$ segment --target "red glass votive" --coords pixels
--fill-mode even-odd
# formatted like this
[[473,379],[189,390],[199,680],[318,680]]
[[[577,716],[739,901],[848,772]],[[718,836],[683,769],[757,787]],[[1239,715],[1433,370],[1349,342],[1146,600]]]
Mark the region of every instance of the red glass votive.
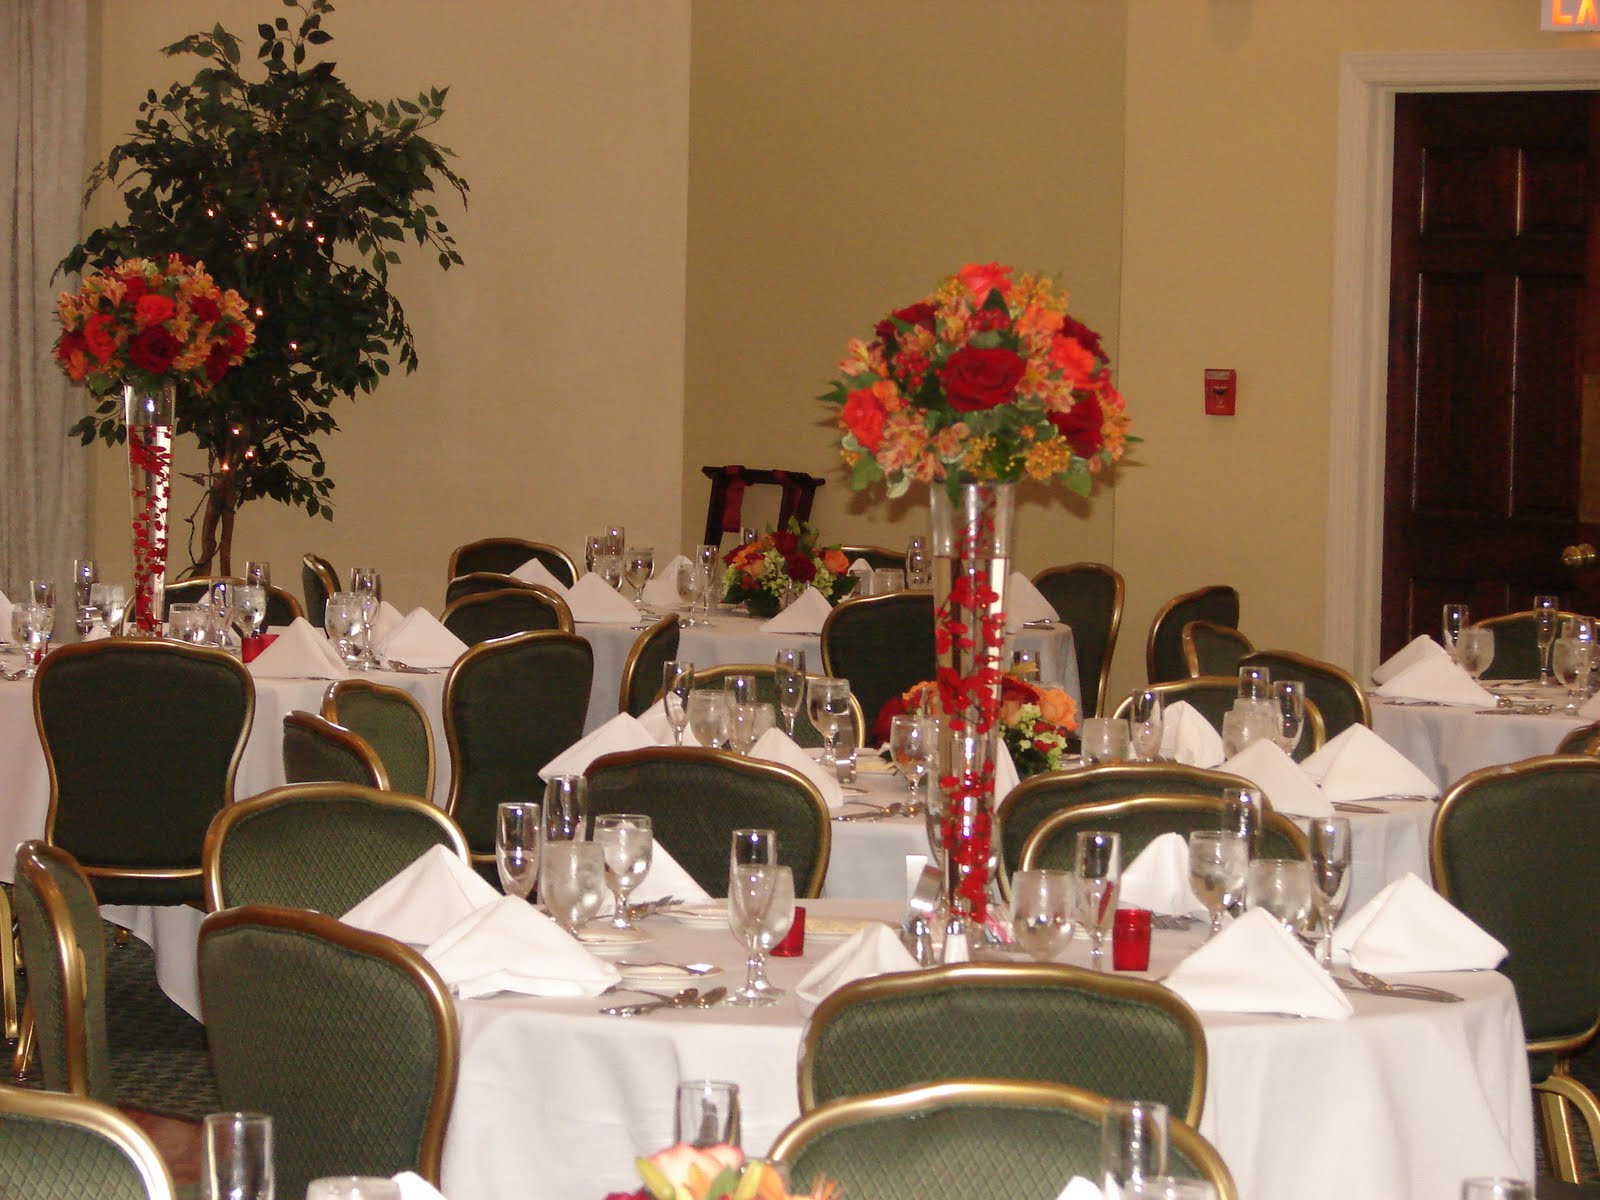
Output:
[[797,905],[794,909],[793,921],[789,930],[782,940],[772,947],[770,955],[789,957],[802,955],[804,947],[805,908]]
[[279,634],[264,634],[257,636],[244,638],[241,643],[241,657],[243,662],[248,663],[252,661],[278,638]]
[[1115,912],[1113,928],[1113,965],[1116,970],[1143,971],[1148,969],[1151,942],[1152,914],[1148,909],[1123,908]]

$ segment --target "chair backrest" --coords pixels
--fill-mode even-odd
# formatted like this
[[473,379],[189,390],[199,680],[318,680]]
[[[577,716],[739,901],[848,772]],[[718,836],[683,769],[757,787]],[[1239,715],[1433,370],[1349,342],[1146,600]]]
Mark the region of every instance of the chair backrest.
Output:
[[1158,610],[1152,621],[1146,645],[1147,679],[1152,683],[1181,679],[1189,675],[1182,649],[1182,629],[1193,620],[1208,620],[1216,624],[1237,628],[1239,624],[1239,595],[1233,587],[1224,585],[1212,585],[1173,597]]
[[305,617],[305,611],[301,600],[285,589],[276,585],[269,585],[267,589],[267,599],[266,626],[287,626],[296,619]]
[[1562,737],[1556,749],[1557,754],[1577,754],[1600,755],[1600,722],[1593,722],[1574,729]]
[[205,601],[213,584],[221,582],[228,582],[242,585],[243,579],[233,576],[210,576],[208,577],[196,577],[166,582],[163,589],[162,608],[163,619],[170,616],[171,606],[176,603],[196,603]]
[[[973,1195],[1005,1196],[1014,1200],[1054,1200],[1073,1175],[1096,1179],[1100,1170],[1100,1126],[1110,1100],[1087,1090],[1054,1083],[962,1079],[838,1100],[806,1112],[775,1139],[769,1156],[786,1165],[796,1184],[821,1178],[835,1182],[848,1200],[914,1200],[934,1196]],[[1169,1129],[1169,1171],[1211,1181],[1220,1200],[1237,1200],[1237,1187],[1217,1151],[1186,1123],[1172,1117]]]
[[535,558],[563,585],[569,587],[575,583],[578,575],[575,563],[563,550],[552,544],[509,537],[491,537],[467,543],[457,547],[450,555],[447,578],[452,580],[471,573],[490,572],[507,576]]
[[526,589],[534,585],[508,574],[484,571],[475,571],[452,577],[447,584],[445,598],[446,607],[466,596],[498,591]]
[[551,630],[571,634],[574,628],[572,615],[564,599],[551,590],[537,585],[525,585],[519,587],[466,595],[449,604],[441,615],[441,623],[469,646],[495,639],[532,631]]
[[200,901],[200,849],[210,817],[233,799],[234,774],[254,717],[255,693],[251,677],[239,661],[220,651],[156,640],[115,638],[63,647],[48,655],[34,682],[35,714],[49,772],[51,793],[45,840],[73,854],[93,883],[99,903],[155,904]]
[[322,629],[325,623],[325,611],[328,598],[340,590],[338,572],[328,560],[312,553],[303,554],[301,575],[306,618],[315,628]]
[[508,799],[539,800],[545,788],[538,771],[582,736],[593,675],[593,651],[587,640],[567,632],[525,633],[476,645],[456,661],[447,675],[443,699],[443,722],[452,765],[450,792],[445,807],[465,833],[474,862],[481,865],[486,878],[495,876],[494,857],[496,805]]
[[286,782],[292,783],[336,782],[382,789],[389,789],[389,779],[376,751],[363,737],[318,715],[302,711],[292,711],[283,718],[282,756]]
[[70,854],[35,839],[17,847],[14,896],[44,1081],[49,1089],[108,1102],[113,1100],[106,1018],[105,979],[106,968],[103,926],[89,881]]
[[405,691],[358,677],[334,682],[324,691],[321,716],[363,738],[375,752],[393,790],[431,800],[435,769],[433,736],[425,712],[417,699]]
[[[772,664],[720,664],[695,671],[694,689],[707,688],[720,691],[724,686],[724,682],[730,675],[749,675],[755,678],[758,701],[777,705],[776,667]],[[822,747],[825,739],[810,720],[803,696],[796,720],[794,740],[804,748]],[[859,700],[852,691],[850,703],[851,727],[849,731],[850,745],[865,746],[867,728]],[[817,676],[808,674],[808,680]]]
[[590,812],[594,814],[632,812],[650,815],[655,837],[698,884],[713,896],[727,895],[729,839],[733,829],[753,827],[776,830],[779,862],[792,868],[797,896],[814,897],[821,893],[831,850],[831,827],[826,803],[813,784],[798,772],[774,762],[752,759],[725,751],[699,748],[653,747],[601,756],[587,768]]
[[16,1200],[172,1200],[175,1190],[171,1174],[158,1148],[134,1122],[113,1107],[88,1098],[0,1084],[0,1196]]
[[905,552],[896,551],[884,546],[867,544],[847,545],[840,544],[839,548],[852,565],[859,559],[866,561],[874,569],[884,569],[905,568]]
[[618,704],[618,710],[637,717],[647,711],[663,691],[663,665],[676,658],[680,641],[680,625],[678,614],[669,614],[640,632],[629,652],[621,673]]
[[1083,717],[1101,715],[1105,711],[1113,656],[1123,614],[1125,587],[1121,574],[1107,564],[1085,561],[1045,569],[1032,580],[1063,621],[1071,627],[1079,670]]
[[1508,948],[1508,957],[1499,968],[1514,984],[1530,1049],[1562,1054],[1582,1046],[1594,1035],[1600,1016],[1600,944],[1586,932],[1600,924],[1600,889],[1595,888],[1592,865],[1600,851],[1600,760],[1587,755],[1555,755],[1474,771],[1456,782],[1442,799],[1430,836],[1433,881],[1437,891]]
[[1184,659],[1189,676],[1232,676],[1236,673],[1242,659],[1254,650],[1253,642],[1236,628],[1204,620],[1187,622],[1180,635]]
[[731,464],[718,466],[702,466],[701,471],[711,481],[704,538],[704,544],[719,545],[723,533],[739,531],[742,526],[742,502],[746,488],[752,484],[777,486],[781,489],[779,517],[775,527],[785,529],[793,517],[803,523],[809,521],[815,490],[827,481],[803,472],[777,469],[753,469]]
[[869,723],[875,720],[883,705],[917,683],[935,678],[936,662],[933,596],[929,593],[906,592],[844,600],[832,609],[821,630],[821,649],[824,674],[848,679]]
[[202,1006],[222,1107],[268,1113],[273,1117],[277,1193],[287,1197],[303,1196],[310,1180],[329,1175],[390,1175],[411,1169],[438,1186],[441,1149],[458,1073],[459,1037],[453,1002],[441,978],[419,954],[395,940],[349,927],[323,914],[263,906],[247,906],[210,914],[202,925],[197,952]]
[[[1200,1020],[1179,996],[1158,984],[1055,964],[966,963],[927,970],[869,977],[844,986],[823,999],[806,1027],[798,1070],[801,1111],[836,1099],[953,1078],[976,1077],[1064,1083],[1122,1100],[1143,1099],[1164,1102],[1172,1114],[1197,1124],[1204,1103],[1207,1051]],[[986,1031],[982,1038],[952,1039],[950,1030],[972,1027],[975,1021]]]
[[1350,673],[1334,664],[1291,651],[1275,650],[1259,650],[1246,655],[1240,665],[1259,665],[1269,668],[1273,680],[1292,679],[1303,681],[1308,699],[1315,704],[1322,718],[1326,738],[1333,738],[1354,724],[1372,726],[1370,706],[1365,691]]
[[458,827],[442,810],[416,797],[349,784],[313,783],[278,788],[229,806],[215,817],[205,839],[203,865],[206,906],[211,911],[251,904],[268,904],[341,916],[432,847],[442,844],[467,862],[467,842]]
[[[1208,721],[1220,734],[1225,716],[1238,698],[1238,680],[1233,676],[1197,676],[1148,686],[1161,696],[1164,708],[1180,701],[1187,703]],[[1300,738],[1291,755],[1298,762],[1322,747],[1326,737],[1324,722],[1316,701],[1310,697],[1310,689],[1308,684],[1304,726]],[[1128,717],[1132,704],[1132,695],[1119,701],[1112,715],[1121,718]]]
[[[1475,626],[1492,630],[1494,637],[1494,656],[1481,677],[1489,679],[1538,679],[1541,668],[1541,655],[1537,642],[1537,619],[1534,610],[1524,610],[1479,620]],[[1561,611],[1556,616],[1558,635],[1561,621],[1577,617],[1576,613]]]

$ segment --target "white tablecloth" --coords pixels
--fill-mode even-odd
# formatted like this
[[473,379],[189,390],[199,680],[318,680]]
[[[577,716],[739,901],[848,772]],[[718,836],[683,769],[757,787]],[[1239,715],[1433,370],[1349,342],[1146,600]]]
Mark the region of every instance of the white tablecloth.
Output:
[[1473,770],[1555,752],[1562,737],[1588,721],[1558,713],[1543,716],[1483,711],[1466,707],[1389,702],[1370,696],[1374,731],[1445,789]]

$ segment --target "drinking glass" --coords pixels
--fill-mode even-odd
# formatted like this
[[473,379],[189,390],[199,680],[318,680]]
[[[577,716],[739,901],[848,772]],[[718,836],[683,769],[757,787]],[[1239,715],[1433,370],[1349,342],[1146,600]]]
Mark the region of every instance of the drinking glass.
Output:
[[592,573],[596,570],[595,563],[603,554],[604,534],[596,534],[586,537],[584,556],[586,572]]
[[1463,628],[1470,624],[1470,610],[1467,604],[1444,604],[1442,611],[1442,643],[1446,651],[1455,658],[1458,636]]
[[1243,665],[1239,669],[1238,699],[1254,701],[1265,701],[1271,698],[1271,677],[1269,668],[1263,666]]
[[1121,870],[1120,855],[1120,835],[1113,832],[1085,831],[1077,834],[1074,863],[1076,886],[1076,909],[1079,920],[1091,935],[1091,967],[1097,971],[1104,971],[1104,940],[1113,924]]
[[681,746],[684,731],[688,724],[688,702],[692,691],[694,675],[694,663],[684,660],[672,660],[663,664],[663,704],[667,718],[673,729],[675,744]]
[[1162,1103],[1143,1100],[1111,1101],[1103,1112],[1101,1127],[1101,1152],[1100,1156],[1102,1187],[1108,1196],[1117,1195],[1115,1190],[1149,1178],[1166,1175],[1169,1119],[1167,1107]]
[[767,979],[765,967],[768,954],[787,934],[794,923],[796,903],[792,871],[790,867],[778,865],[769,868],[774,874],[771,898],[763,916],[757,936],[753,987],[769,997],[775,998],[786,994],[785,989],[778,988]]
[[699,578],[700,588],[700,605],[704,620],[709,621],[714,592],[719,597],[722,593],[723,574],[718,568],[718,547],[711,544],[699,544],[696,548],[693,561],[702,570]]
[[653,836],[650,817],[640,814],[605,814],[596,816],[594,824],[594,841],[601,846],[604,854],[606,881],[615,895],[615,911],[610,924],[615,929],[635,929],[629,905],[629,896],[648,873],[652,858]]
[[24,602],[13,606],[11,634],[12,640],[25,651],[25,665],[20,673],[20,678],[33,678],[47,651],[53,624],[53,611],[42,604]]
[[274,1200],[274,1157],[272,1117],[262,1113],[228,1112],[208,1114],[204,1119],[200,1175],[200,1194],[203,1200]]
[[878,568],[873,571],[873,595],[883,595],[904,591],[906,587],[906,574],[903,568]]
[[777,867],[765,864],[736,864],[730,868],[729,889],[729,920],[732,931],[747,949],[746,982],[727,997],[726,1003],[741,1006],[763,1006],[774,1003],[776,998],[758,988],[757,973],[760,957],[760,936],[767,911],[773,901],[777,880]]
[[377,569],[369,567],[354,567],[351,572],[351,591],[361,598],[363,609],[363,619],[356,638],[357,655],[351,665],[364,670],[375,668],[378,664],[374,655],[372,640],[382,600],[382,586],[381,575]]
[[1345,906],[1350,886],[1349,871],[1351,855],[1351,827],[1347,817],[1313,818],[1309,830],[1310,859],[1315,907],[1322,934],[1319,944],[1319,962],[1331,971],[1334,928]]
[[1233,708],[1223,716],[1220,733],[1225,757],[1231,758],[1259,740],[1276,740],[1279,722],[1271,696],[1265,701],[1236,700]]
[[609,525],[604,529],[602,547],[603,553],[620,558],[624,555],[626,543],[624,527],[618,525]]
[[169,607],[167,621],[169,639],[193,645],[205,645],[209,640],[209,610],[197,603],[174,603]]
[[308,1184],[305,1200],[401,1200],[400,1184],[391,1178],[372,1176],[343,1176],[315,1179]]
[[623,576],[628,585],[634,589],[634,597],[636,604],[642,604],[642,590],[653,574],[654,558],[653,546],[631,546],[626,549],[623,561]]
[[723,691],[729,703],[752,704],[759,702],[755,676],[747,674],[732,674],[724,677],[723,684]]
[[594,572],[612,589],[620,591],[624,573],[624,560],[621,554],[602,553],[595,558]]
[[1560,637],[1553,643],[1552,664],[1555,679],[1569,691],[1569,699],[1563,710],[1569,713],[1577,713],[1580,709],[1590,667],[1590,654],[1594,643],[1575,637]]
[[271,587],[271,571],[270,562],[266,560],[246,560],[241,577],[245,583],[266,589]]
[[759,704],[736,701],[725,692],[723,709],[724,719],[724,736],[727,744],[737,753],[748,756],[758,737]]
[[1505,1178],[1473,1178],[1462,1181],[1461,1200],[1535,1200],[1534,1186],[1524,1181]]
[[839,760],[837,742],[850,717],[850,685],[847,679],[818,676],[807,680],[807,713],[812,724],[825,739],[820,761],[825,765],[837,768]]
[[236,618],[239,604],[238,589],[240,585],[229,579],[220,579],[212,582],[207,589],[207,599],[211,615],[212,634],[217,647],[226,649],[230,645],[229,636]]
[[905,581],[907,586],[914,590],[925,589],[931,587],[933,570],[926,537],[922,535],[913,535],[908,540],[905,558]]
[[356,666],[360,661],[367,622],[367,609],[364,597],[353,592],[338,592],[328,598],[325,610],[325,631],[342,659],[347,665]]
[[892,757],[905,779],[911,803],[910,811],[914,814],[921,811],[917,803],[923,780],[927,777],[930,763],[936,750],[940,725],[937,719],[911,714],[901,714],[893,717],[891,722],[890,747]]
[[78,559],[73,561],[72,576],[74,595],[74,620],[80,640],[86,639],[93,626],[95,613],[91,598],[92,587],[98,579],[95,563],[87,559]]
[[1556,638],[1560,604],[1559,597],[1554,595],[1539,595],[1534,597],[1533,604],[1536,632],[1536,642],[1540,655],[1540,673],[1538,681],[1539,686],[1550,686],[1553,682],[1550,661],[1551,650]]
[[1244,835],[1251,859],[1259,854],[1264,831],[1265,802],[1263,793],[1259,788],[1225,788],[1222,794],[1222,829]]
[[1090,717],[1083,721],[1081,727],[1081,752],[1085,763],[1101,763],[1127,760],[1129,753],[1129,722],[1125,719],[1106,717]]
[[498,805],[495,846],[496,864],[503,893],[526,899],[530,897],[538,879],[541,857],[541,810],[539,805],[525,802],[503,802]]
[[95,583],[91,588],[91,602],[99,611],[101,617],[109,633],[115,635],[120,630],[126,606],[126,590],[122,584]]
[[694,610],[705,587],[704,568],[699,564],[687,560],[678,564],[675,582],[679,602],[685,614],[680,621],[680,626],[685,628],[703,626],[709,622],[694,618]]
[[543,841],[546,846],[554,842],[584,840],[587,835],[587,780],[582,774],[553,775],[546,783],[542,807]]
[[1468,626],[1458,633],[1456,652],[1458,662],[1475,680],[1480,678],[1493,661],[1495,649],[1493,629],[1477,626]]
[[1040,658],[1038,650],[1018,649],[1012,652],[1009,673],[1014,676],[1037,684],[1040,679]]
[[1230,830],[1195,830],[1188,834],[1189,880],[1191,888],[1204,904],[1210,917],[1210,938],[1221,932],[1223,912],[1235,907],[1242,901],[1249,862],[1249,844],[1244,834]]
[[806,667],[805,652],[803,648],[786,647],[777,651],[775,658],[774,678],[779,708],[783,715],[786,733],[793,739],[798,713],[804,699],[806,680],[805,675]]
[[1036,961],[1044,962],[1056,959],[1070,944],[1075,927],[1074,878],[1070,872],[1048,869],[1030,869],[1016,871],[1012,878],[1012,931],[1018,945]]
[[247,584],[237,588],[237,596],[238,614],[249,627],[249,637],[259,637],[267,621],[267,608],[268,592],[264,586]]
[[740,828],[732,831],[730,839],[730,868],[741,865],[777,865],[777,836],[775,830],[759,828]]
[[761,536],[759,530],[754,527],[745,526],[740,529],[740,546],[752,545],[759,541]]
[[1209,1181],[1171,1176],[1148,1176],[1126,1184],[1121,1191],[1122,1200],[1218,1200],[1216,1189]]
[[1132,693],[1129,714],[1130,741],[1133,758],[1138,761],[1153,762],[1159,758],[1163,731],[1163,706],[1160,692],[1152,689],[1141,689]]
[[55,586],[53,581],[42,579],[30,579],[28,583],[27,598],[25,602],[29,602],[46,606],[53,611],[56,604]]
[[1247,909],[1264,909],[1281,923],[1292,934],[1298,938],[1306,933],[1313,921],[1313,893],[1310,862],[1297,860],[1259,858],[1250,863],[1247,874],[1245,903]]
[[755,732],[757,742],[767,731],[777,727],[778,715],[774,705],[770,703],[763,702],[755,705],[756,714],[755,721]]
[[700,1148],[723,1144],[738,1147],[741,1139],[739,1087],[735,1083],[709,1080],[681,1081],[677,1086],[674,1142]]
[[1273,740],[1285,754],[1291,754],[1299,743],[1304,729],[1305,720],[1306,690],[1304,682],[1297,680],[1277,680],[1272,683],[1272,695],[1277,721]]
[[700,746],[719,749],[724,743],[726,697],[724,692],[704,688],[694,690],[690,693],[687,706],[687,717],[689,729]]
[[572,841],[545,842],[540,878],[542,899],[552,918],[572,936],[577,937],[582,926],[599,911],[605,886],[605,857],[603,848],[594,842]]

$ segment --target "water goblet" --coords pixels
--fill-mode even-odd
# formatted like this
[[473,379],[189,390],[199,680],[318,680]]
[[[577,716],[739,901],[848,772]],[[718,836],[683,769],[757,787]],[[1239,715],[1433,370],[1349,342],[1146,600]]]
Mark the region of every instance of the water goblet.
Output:
[[1012,877],[1011,896],[1012,931],[1018,945],[1037,962],[1054,961],[1070,944],[1075,927],[1074,878],[1070,872],[1050,869],[1029,869],[1016,871]]
[[838,740],[850,718],[850,685],[847,679],[820,676],[808,679],[806,701],[808,718],[824,739],[823,750],[819,761],[825,765],[837,768],[839,764]]
[[542,810],[543,830],[542,839],[546,846],[556,842],[584,840],[587,836],[588,816],[587,781],[582,774],[558,774],[546,781]]
[[604,854],[606,882],[615,895],[615,911],[610,924],[613,929],[634,929],[628,897],[648,873],[652,858],[653,842],[652,824],[648,816],[640,814],[604,814],[596,816],[594,824],[594,841],[601,846]]
[[872,580],[872,595],[884,595],[904,591],[906,587],[906,575],[903,568],[878,568],[873,571]]
[[1126,719],[1109,717],[1090,717],[1083,720],[1080,731],[1081,750],[1085,763],[1106,763],[1126,760],[1129,753],[1129,724]]
[[1470,610],[1467,604],[1452,603],[1443,605],[1442,614],[1442,643],[1445,650],[1454,658],[1456,654],[1457,640],[1462,629],[1471,623]]
[[1241,665],[1237,676],[1239,680],[1237,695],[1239,699],[1254,701],[1265,701],[1271,698],[1271,676],[1269,667],[1256,665]]
[[337,592],[327,599],[324,618],[325,630],[342,660],[348,665],[355,666],[360,659],[363,633],[367,625],[366,604],[363,597],[353,592]]
[[1280,922],[1297,939],[1304,937],[1314,921],[1311,863],[1301,860],[1258,858],[1250,863],[1247,874],[1245,902],[1247,909],[1263,909]]
[[1231,758],[1258,740],[1276,740],[1278,724],[1276,707],[1270,698],[1264,702],[1237,700],[1233,708],[1224,714],[1220,732],[1225,757]]
[[620,591],[624,576],[624,560],[621,554],[601,553],[595,560],[594,572],[610,587],[614,590]]
[[167,618],[168,635],[172,640],[193,645],[206,645],[210,640],[209,613],[205,606],[195,603],[173,603],[169,608]]
[[735,1083],[710,1080],[681,1081],[677,1086],[674,1142],[679,1145],[686,1144],[701,1148],[717,1145],[739,1146],[741,1138],[739,1086]]
[[760,939],[763,923],[774,896],[777,882],[777,867],[765,864],[736,864],[730,868],[729,889],[729,922],[734,935],[747,947],[746,982],[727,997],[726,1004],[755,1007],[770,1005],[777,999],[757,986],[757,974],[760,958]]
[[271,568],[269,560],[246,560],[241,577],[245,583],[266,589],[270,589],[271,583]]
[[1074,863],[1076,887],[1076,909],[1079,920],[1091,935],[1091,967],[1097,971],[1104,971],[1104,941],[1113,923],[1121,871],[1120,850],[1120,833],[1100,831],[1085,831],[1077,834]]
[[786,994],[786,990],[771,983],[766,976],[766,961],[770,952],[788,933],[794,922],[796,901],[792,870],[789,866],[775,865],[769,868],[774,874],[771,898],[766,908],[756,937],[753,988],[772,999]]
[[236,589],[238,613],[248,628],[250,638],[259,637],[266,624],[268,593],[266,588],[259,585],[245,584]]
[[1460,1200],[1535,1200],[1535,1188],[1529,1183],[1518,1179],[1480,1177],[1463,1180]]
[[1131,695],[1128,718],[1132,756],[1136,761],[1153,762],[1159,758],[1163,731],[1163,706],[1160,691],[1146,688],[1134,691]]
[[97,583],[91,586],[91,602],[97,610],[109,633],[115,635],[120,629],[126,606],[126,590],[121,584]]
[[805,652],[803,648],[786,647],[777,651],[775,658],[774,678],[779,708],[783,715],[786,733],[793,739],[799,710],[803,702],[806,684],[806,667]]
[[761,536],[759,530],[754,527],[748,526],[742,526],[740,532],[740,546],[753,545],[759,541]]
[[733,830],[730,836],[730,870],[739,865],[777,865],[777,836],[775,830],[760,828],[742,828]]
[[571,840],[545,843],[540,874],[541,896],[550,914],[565,931],[577,938],[584,924],[598,913],[601,904],[605,877],[605,858],[603,848],[594,842]]
[[767,702],[762,702],[755,705],[755,734],[757,743],[768,730],[776,728],[778,723],[778,714],[774,705]]
[[1168,1110],[1163,1103],[1142,1100],[1112,1101],[1102,1114],[1100,1159],[1103,1189],[1108,1196],[1116,1196],[1119,1189],[1166,1173],[1169,1126]]
[[939,720],[915,714],[899,714],[892,718],[889,744],[892,758],[905,780],[908,793],[907,811],[911,816],[921,812],[919,796],[924,789],[923,785],[928,776],[930,764],[936,751],[940,727]]
[[679,564],[674,580],[679,603],[684,613],[679,625],[684,628],[705,626],[708,622],[695,618],[694,611],[705,586],[704,569],[700,564],[686,560]]
[[1247,838],[1239,832],[1228,830],[1194,830],[1188,836],[1190,887],[1205,906],[1210,918],[1210,938],[1221,932],[1223,912],[1238,906],[1243,898],[1249,860],[1249,846]]
[[1493,662],[1495,650],[1495,638],[1492,628],[1477,626],[1469,626],[1462,629],[1457,636],[1456,654],[1458,663],[1475,679],[1479,679]]
[[724,692],[711,689],[695,689],[690,693],[687,706],[688,728],[698,744],[708,748],[720,748],[725,745],[724,735],[726,720],[726,696]]
[[908,540],[905,556],[905,580],[908,587],[914,590],[926,589],[932,586],[932,560],[929,553],[926,536],[913,534]]
[[1563,711],[1576,714],[1581,706],[1583,693],[1586,689],[1593,643],[1576,637],[1560,637],[1553,643],[1552,664],[1555,679],[1568,690],[1569,698]]
[[24,602],[13,606],[11,617],[11,638],[25,652],[24,666],[19,674],[19,678],[33,678],[45,655],[53,626],[53,615],[51,610],[40,604]]
[[1323,932],[1319,942],[1319,963],[1331,971],[1334,929],[1347,900],[1350,884],[1349,871],[1351,856],[1351,828],[1348,818],[1329,817],[1312,819],[1309,832],[1310,859],[1316,916]]
[[1540,672],[1537,684],[1542,687],[1552,686],[1553,681],[1550,660],[1552,647],[1557,636],[1560,604],[1559,597],[1554,595],[1536,595],[1533,600],[1533,611],[1535,622],[1536,644],[1540,654]]
[[210,609],[213,640],[219,648],[228,649],[233,625],[238,613],[239,603],[238,590],[240,585],[232,579],[216,579],[207,588],[207,601]]
[[754,703],[738,702],[725,694],[724,712],[724,736],[728,745],[739,754],[748,756],[759,735],[757,725],[759,718],[759,705]]
[[274,1200],[274,1154],[272,1117],[264,1113],[227,1112],[208,1114],[204,1120],[201,1150],[200,1193],[202,1200]]
[[623,561],[623,576],[628,585],[634,589],[634,599],[636,604],[642,605],[642,589],[652,576],[654,567],[654,554],[653,547],[645,546],[630,546],[625,551]]
[[1272,697],[1276,719],[1273,740],[1285,754],[1292,754],[1301,739],[1305,722],[1306,689],[1303,681],[1289,679],[1275,680],[1272,685]]
[[497,816],[495,850],[497,869],[503,893],[526,899],[530,897],[538,880],[541,858],[542,831],[541,810],[538,804],[523,802],[504,802],[497,805]]
[[603,532],[603,553],[620,558],[622,557],[625,551],[626,541],[624,528],[619,525],[608,525]]
[[1258,856],[1264,832],[1265,816],[1265,794],[1256,787],[1242,788],[1225,788],[1222,794],[1222,830],[1239,833],[1244,836],[1252,859]]
[[694,675],[694,663],[684,660],[672,660],[663,664],[663,704],[667,718],[673,729],[675,745],[682,745],[683,734],[688,725],[688,702],[692,691]]

